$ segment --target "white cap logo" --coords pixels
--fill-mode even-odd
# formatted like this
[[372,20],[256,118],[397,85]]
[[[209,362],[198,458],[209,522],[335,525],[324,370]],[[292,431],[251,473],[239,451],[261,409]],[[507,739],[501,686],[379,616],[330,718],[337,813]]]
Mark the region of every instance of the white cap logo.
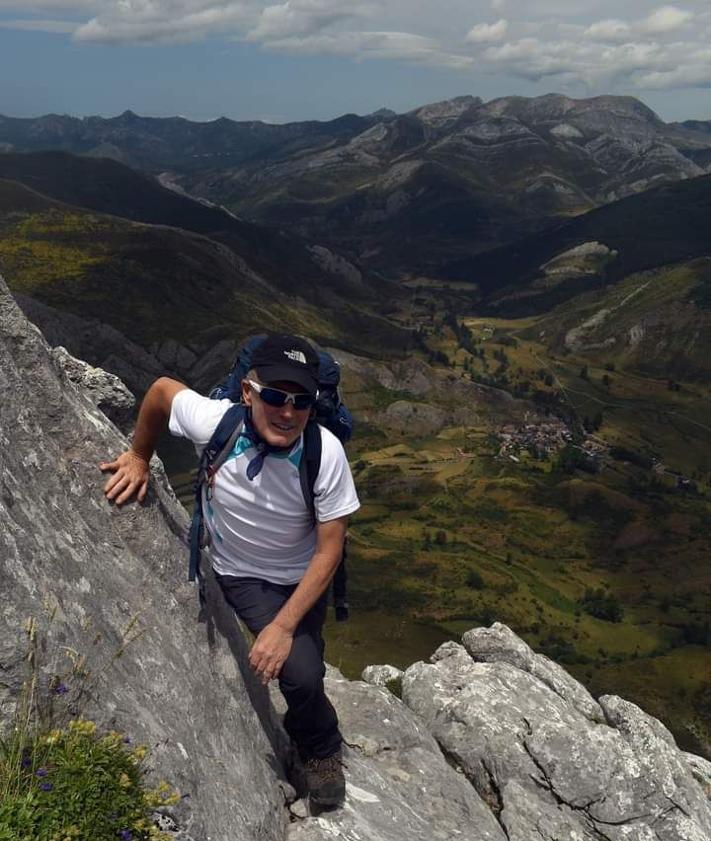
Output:
[[296,350],[292,350],[288,351],[284,351],[284,355],[294,361],[304,364],[306,364],[307,361],[304,353],[300,351]]

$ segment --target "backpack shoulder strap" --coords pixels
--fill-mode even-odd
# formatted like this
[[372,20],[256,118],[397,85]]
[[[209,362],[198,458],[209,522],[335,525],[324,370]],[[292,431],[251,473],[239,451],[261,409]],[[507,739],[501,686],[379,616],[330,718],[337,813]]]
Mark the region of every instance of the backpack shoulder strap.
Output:
[[[225,412],[201,454],[199,469],[204,469],[216,471],[224,462],[241,430],[247,408],[242,404],[234,404]],[[207,477],[198,475],[198,481],[203,481]]]
[[[315,500],[314,488],[321,465],[322,449],[321,429],[315,420],[310,420],[304,431],[304,450],[299,468],[300,479],[302,491],[313,521],[316,525]],[[346,621],[349,617],[349,606],[347,600],[347,590],[346,551],[344,542],[343,553],[332,582],[336,621],[341,622]]]
[[240,404],[235,404],[226,411],[202,452],[196,476],[194,510],[190,530],[190,542],[189,581],[194,581],[200,574],[200,557],[204,542],[203,501],[203,487],[210,482],[231,451],[243,427],[246,408]]
[[316,519],[314,495],[314,486],[321,466],[322,446],[321,430],[315,420],[310,420],[305,427],[304,434],[303,452],[299,467],[300,480],[303,496],[314,523]]

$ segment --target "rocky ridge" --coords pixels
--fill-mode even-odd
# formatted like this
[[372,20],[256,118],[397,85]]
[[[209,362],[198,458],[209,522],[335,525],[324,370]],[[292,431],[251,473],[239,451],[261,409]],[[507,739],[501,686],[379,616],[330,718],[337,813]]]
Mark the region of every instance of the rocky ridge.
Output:
[[[119,510],[103,501],[97,463],[126,443],[81,387],[70,380],[36,328],[28,322],[0,280],[0,385],[13,398],[0,403],[0,583],[13,596],[0,611],[0,716],[7,721],[23,675],[22,619],[43,614],[43,604],[55,611],[47,642],[86,651],[95,679],[87,711],[103,726],[118,728],[151,746],[155,773],[176,785],[185,796],[171,815],[184,841],[249,841],[402,840],[541,841],[707,841],[711,837],[710,764],[680,752],[663,726],[623,699],[608,697],[596,701],[558,665],[535,653],[503,625],[469,631],[462,644],[445,643],[427,663],[415,663],[402,676],[403,703],[384,688],[346,679],[332,670],[325,680],[344,727],[348,800],[342,810],[310,816],[287,779],[289,756],[274,707],[246,669],[246,641],[208,578],[206,610],[199,614],[192,588],[181,581],[186,553],[179,538],[186,521],[157,462],[147,502]],[[86,640],[99,634],[110,648],[121,645],[127,627],[136,615],[142,632],[110,669],[101,668],[101,654]]]

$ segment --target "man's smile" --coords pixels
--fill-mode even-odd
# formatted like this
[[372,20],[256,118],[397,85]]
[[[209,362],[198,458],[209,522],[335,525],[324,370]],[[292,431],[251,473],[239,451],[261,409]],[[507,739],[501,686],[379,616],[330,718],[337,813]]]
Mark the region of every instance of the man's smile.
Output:
[[277,429],[284,432],[288,432],[292,431],[296,429],[296,425],[292,424],[287,424],[279,423],[275,421],[271,421],[271,425]]

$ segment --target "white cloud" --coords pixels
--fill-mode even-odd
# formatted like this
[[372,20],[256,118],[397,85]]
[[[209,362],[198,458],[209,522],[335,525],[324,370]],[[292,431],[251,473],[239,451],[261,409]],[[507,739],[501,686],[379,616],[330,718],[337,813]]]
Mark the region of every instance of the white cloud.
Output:
[[629,24],[621,20],[613,19],[609,19],[596,22],[590,25],[585,31],[585,36],[594,40],[605,41],[615,41],[628,39],[630,35],[630,28]]
[[132,42],[153,42],[195,40],[213,32],[228,30],[242,27],[251,22],[254,17],[251,3],[247,0],[239,2],[216,3],[212,0],[118,0],[115,6],[102,15],[96,16],[77,28],[74,36],[76,40],[109,43]]
[[257,25],[247,34],[251,40],[264,41],[295,36],[307,35],[326,28],[349,18],[365,17],[374,10],[371,3],[355,3],[348,0],[287,0],[282,4],[268,6],[262,10]]
[[692,12],[673,6],[664,6],[651,13],[643,22],[642,26],[645,31],[652,33],[663,33],[677,30],[692,20],[694,16]]
[[320,33],[303,37],[294,37],[266,42],[269,49],[284,51],[294,54],[319,54],[343,56],[359,59],[398,59],[440,66],[447,66],[455,69],[469,67],[473,64],[471,57],[444,53],[435,40],[411,33],[387,31],[345,31],[337,33]]
[[505,19],[501,19],[492,24],[482,23],[476,25],[470,29],[466,37],[466,41],[474,43],[488,43],[500,41],[504,38],[508,28],[508,23]]
[[679,0],[680,5],[663,5],[664,0],[517,0],[442,0],[438,3],[413,4],[412,0],[0,0],[0,27],[72,34],[77,42],[152,44],[195,40],[211,36],[234,42],[248,41],[270,50],[298,54],[343,56],[359,61],[373,58],[416,63],[461,71],[464,85],[486,74],[505,77],[509,86],[512,77],[534,80],[547,79],[552,86],[583,85],[592,93],[616,90],[673,89],[707,85],[711,58],[704,52],[711,39],[711,14],[707,0]]
[[21,3],[16,0],[0,0],[0,10],[7,9],[20,12],[24,15],[28,15],[50,11],[58,11],[75,12],[89,14],[107,7],[105,0],[25,0]]

